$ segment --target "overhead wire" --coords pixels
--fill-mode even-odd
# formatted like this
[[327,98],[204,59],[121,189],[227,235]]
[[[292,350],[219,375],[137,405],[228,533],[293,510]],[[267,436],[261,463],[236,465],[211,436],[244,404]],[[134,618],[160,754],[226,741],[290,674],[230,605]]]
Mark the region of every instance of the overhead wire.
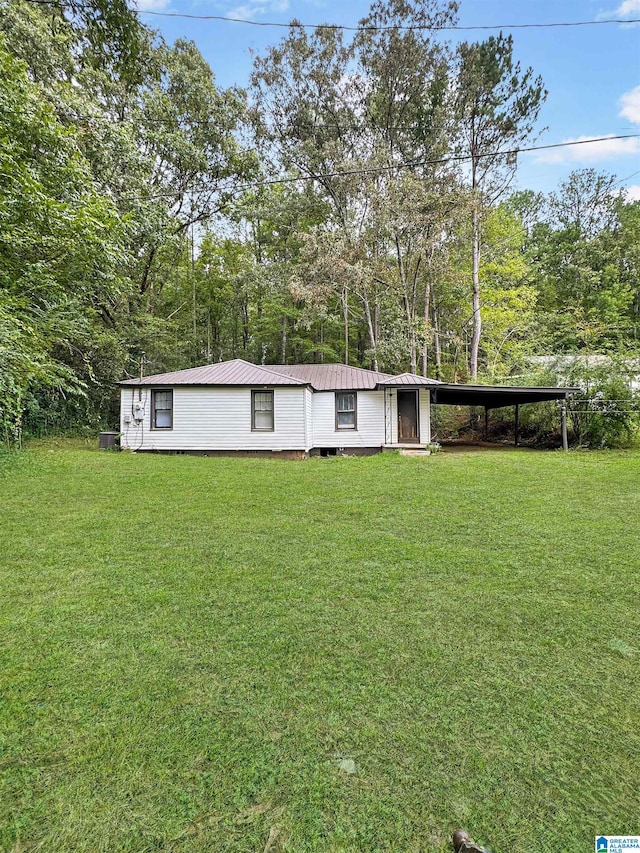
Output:
[[617,186],[634,177],[640,174],[640,170],[637,170],[629,175],[617,181],[612,185],[613,187]]
[[[295,20],[295,25],[305,28],[319,28],[356,31],[431,30],[479,30],[565,27],[610,24],[631,24],[640,23],[640,19],[602,19],[585,21],[465,26],[459,25],[430,25],[355,26],[335,24],[304,24]],[[291,183],[302,181],[316,181],[325,178],[365,174],[379,174],[406,168],[433,165],[441,165],[450,162],[464,162],[472,159],[472,155],[452,155],[446,158],[409,162],[362,169],[343,170],[315,175],[292,176],[262,180],[227,189],[233,189],[234,194],[263,186]],[[638,138],[640,133],[602,136],[588,139],[484,153],[476,156],[480,158],[508,156],[540,150],[546,150],[605,141]],[[165,12],[154,10],[136,10],[138,14],[202,20],[216,20],[260,26],[289,27],[290,23],[278,22],[264,22],[218,15],[197,15],[189,13]],[[58,0],[26,0],[31,3],[66,8],[67,4]],[[99,116],[74,116],[71,121],[100,120]],[[152,122],[164,123],[164,119],[151,119]],[[629,179],[624,177],[618,183]],[[223,192],[227,187],[219,187]],[[169,118],[166,123],[172,123]]]
[[[262,27],[288,28],[293,25],[305,29],[325,29],[358,32],[407,31],[481,31],[505,29],[541,29],[561,27],[572,27],[613,24],[633,24],[640,23],[640,19],[622,19],[610,18],[598,20],[551,22],[511,24],[478,25],[430,24],[394,25],[348,25],[328,23],[313,24],[300,22],[296,20],[289,22],[259,21],[220,15],[201,15],[189,13],[137,9],[138,14],[142,14],[160,17],[218,21]],[[31,2],[42,2],[42,0],[31,0]]]
[[[391,172],[403,169],[434,165],[441,165],[451,162],[464,162],[472,159],[472,155],[453,155],[442,158],[406,162],[382,166],[327,172],[314,175],[304,175],[270,178],[244,183],[238,186],[233,184],[220,184],[213,190],[200,189],[199,192],[229,192],[233,195],[268,186],[321,180],[334,177],[343,177]],[[609,136],[544,145],[532,146],[499,151],[486,152],[475,156],[483,158],[508,156],[540,150],[545,150],[587,144],[615,139],[640,138],[640,133],[621,136]],[[176,197],[174,192],[154,192],[149,194],[133,195],[126,195],[126,201],[150,201],[156,198]],[[627,180],[636,173],[621,180]]]
[[[481,25],[438,24],[350,25],[327,23],[315,24],[305,23],[295,20],[288,22],[261,21],[221,15],[206,15],[182,12],[169,12],[158,10],[133,8],[137,14],[160,17],[235,23],[261,27],[289,28],[293,24],[298,27],[306,29],[327,29],[357,32],[404,31],[418,31],[422,30],[439,31],[482,31],[506,29],[537,29],[560,28],[608,25],[614,24],[629,25],[640,23],[640,18],[605,18],[593,20]],[[55,0],[25,0],[36,5],[46,5],[61,8],[68,8],[71,4]]]
[[578,140],[551,144],[522,147],[500,151],[487,152],[476,155],[452,155],[447,157],[428,160],[413,161],[361,169],[344,170],[322,173],[315,175],[291,176],[264,180],[241,186],[236,191],[277,184],[293,183],[297,181],[317,181],[326,178],[348,176],[363,174],[380,174],[386,172],[391,172],[402,169],[433,165],[440,165],[452,162],[463,162],[471,160],[475,156],[479,158],[495,158],[542,150],[546,150],[618,139],[640,138],[640,133],[623,135],[598,137],[586,140]]

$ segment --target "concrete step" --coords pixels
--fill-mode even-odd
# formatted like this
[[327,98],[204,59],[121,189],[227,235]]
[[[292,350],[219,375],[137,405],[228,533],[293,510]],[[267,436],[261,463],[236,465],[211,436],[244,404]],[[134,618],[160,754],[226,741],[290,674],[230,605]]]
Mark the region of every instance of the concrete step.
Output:
[[401,448],[400,451],[401,455],[405,456],[409,456],[426,457],[431,455],[431,451],[426,449],[413,449]]
[[383,451],[413,450],[420,451],[427,449],[424,444],[413,442],[408,442],[402,443],[390,444],[386,444],[382,446]]

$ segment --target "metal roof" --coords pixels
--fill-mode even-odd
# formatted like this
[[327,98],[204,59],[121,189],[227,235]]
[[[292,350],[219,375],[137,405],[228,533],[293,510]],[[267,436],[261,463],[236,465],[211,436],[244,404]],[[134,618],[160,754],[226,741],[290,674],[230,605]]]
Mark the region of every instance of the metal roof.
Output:
[[377,384],[381,386],[391,387],[400,386],[410,386],[441,385],[440,381],[406,372],[381,381]]
[[378,388],[429,386],[434,403],[485,406],[490,408],[548,400],[562,399],[580,389],[573,388],[528,387],[448,384],[409,373],[395,375],[339,364],[265,365],[255,365],[240,358],[229,361],[206,365],[200,367],[126,380],[119,384],[127,386],[196,386],[200,385],[225,386],[310,386],[316,391],[333,391],[374,390]]
[[168,385],[172,386],[187,385],[287,385],[299,386],[309,384],[305,381],[281,372],[277,372],[266,367],[253,364],[240,359],[236,359],[229,361],[206,365],[199,367],[149,376],[123,381],[121,385],[137,386],[142,385]]
[[552,400],[565,399],[571,394],[578,392],[581,389],[574,387],[537,387],[448,384],[444,383],[431,388],[431,397],[434,402],[441,404],[480,406],[488,408],[498,408],[512,405]]
[[392,378],[390,374],[339,364],[305,364],[301,365],[266,365],[269,370],[295,377],[309,384],[317,391],[338,390],[374,390],[382,381]]

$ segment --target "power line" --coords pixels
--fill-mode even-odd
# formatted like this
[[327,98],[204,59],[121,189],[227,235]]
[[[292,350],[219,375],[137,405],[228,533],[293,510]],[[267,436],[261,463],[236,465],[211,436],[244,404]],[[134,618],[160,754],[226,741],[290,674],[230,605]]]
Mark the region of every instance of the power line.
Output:
[[[287,22],[260,21],[217,15],[200,15],[188,13],[166,12],[151,10],[137,10],[138,14],[150,15],[159,17],[176,18],[211,21],[219,21],[263,27],[289,28],[292,24],[305,29],[324,29],[361,32],[373,32],[401,30],[406,31],[426,30],[437,31],[481,31],[507,29],[535,29],[615,24],[633,24],[640,23],[640,19],[610,19],[564,22],[482,25],[445,25],[425,24],[403,25],[371,25],[311,24],[307,24],[296,21]],[[47,0],[29,0],[33,2],[47,2]]]
[[[296,20],[288,22],[259,21],[219,15],[199,15],[190,13],[168,12],[135,9],[136,13],[150,16],[236,23],[262,27],[288,28],[293,24],[304,29],[326,29],[359,32],[402,31],[428,30],[433,31],[480,31],[497,30],[561,28],[617,24],[639,24],[640,19],[620,19],[612,18],[596,20],[513,24],[479,25],[447,25],[425,24],[403,25],[372,25],[310,24],[302,23]],[[34,5],[46,5],[64,9],[70,5],[59,0],[26,0]]]
[[639,170],[619,180],[613,184],[614,187],[619,185],[632,178],[639,174],[640,174],[640,170]]
[[[464,154],[435,159],[405,162],[392,165],[344,170],[308,175],[292,176],[277,178],[268,178],[234,186],[233,184],[221,184],[212,189],[199,188],[198,193],[229,193],[233,196],[250,190],[272,185],[279,185],[307,181],[318,181],[328,178],[384,173],[409,168],[434,165],[441,165],[451,162],[464,162],[472,159],[471,155]],[[582,140],[483,153],[475,156],[483,158],[508,156],[540,150],[545,150],[587,144],[614,139],[640,138],[640,133],[621,136],[607,136],[586,140]],[[155,199],[168,198],[178,200],[174,192],[154,192],[147,194],[123,195],[123,201],[151,201]],[[621,180],[628,180],[634,174]]]
[[[403,169],[434,165],[442,165],[452,162],[464,162],[472,159],[471,155],[452,155],[444,158],[407,162],[384,166],[352,169],[321,173],[314,175],[304,175],[275,178],[267,178],[235,186],[231,184],[221,184],[212,189],[199,188],[198,193],[229,193],[233,196],[251,190],[267,186],[288,184],[304,181],[319,181],[329,178],[379,174]],[[638,138],[640,134],[631,134],[623,136],[609,136],[591,139],[499,151],[489,152],[477,155],[480,158],[500,157],[540,150],[545,150],[617,139]],[[151,201],[155,199],[170,198],[177,200],[175,193],[162,191],[141,195],[127,195],[123,197],[126,201]],[[635,176],[636,172],[616,182],[615,186]]]
[[[429,160],[414,161],[383,166],[345,170],[309,175],[264,180],[236,188],[235,193],[263,186],[290,183],[309,180],[318,181],[325,178],[371,174],[379,174],[406,168],[413,168],[432,165],[441,165],[451,162],[464,162],[472,159],[472,155],[464,154]],[[486,152],[475,156],[479,158],[495,158],[514,155],[533,151],[555,149],[565,147],[619,139],[639,138],[640,134],[629,134],[617,136],[607,136],[590,139],[518,148],[501,151]]]

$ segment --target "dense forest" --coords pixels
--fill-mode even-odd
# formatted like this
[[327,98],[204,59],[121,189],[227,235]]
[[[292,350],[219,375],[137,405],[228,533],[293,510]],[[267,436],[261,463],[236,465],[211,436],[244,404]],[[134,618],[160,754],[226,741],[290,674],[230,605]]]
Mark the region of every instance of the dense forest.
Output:
[[18,440],[23,431],[113,424],[118,380],[140,372],[154,373],[237,357],[260,363],[337,361],[394,372],[406,370],[448,380],[519,381],[534,355],[592,353],[637,359],[640,327],[640,202],[627,202],[615,176],[581,169],[549,195],[512,191],[519,149],[535,143],[535,126],[547,92],[533,69],[520,67],[511,35],[489,36],[485,41],[448,44],[438,28],[456,21],[457,5],[439,0],[376,0],[355,34],[322,27],[310,31],[293,21],[282,40],[256,59],[249,89],[221,89],[193,41],[167,43],[121,0],[65,0],[59,3],[0,0],[0,418],[6,443]]

